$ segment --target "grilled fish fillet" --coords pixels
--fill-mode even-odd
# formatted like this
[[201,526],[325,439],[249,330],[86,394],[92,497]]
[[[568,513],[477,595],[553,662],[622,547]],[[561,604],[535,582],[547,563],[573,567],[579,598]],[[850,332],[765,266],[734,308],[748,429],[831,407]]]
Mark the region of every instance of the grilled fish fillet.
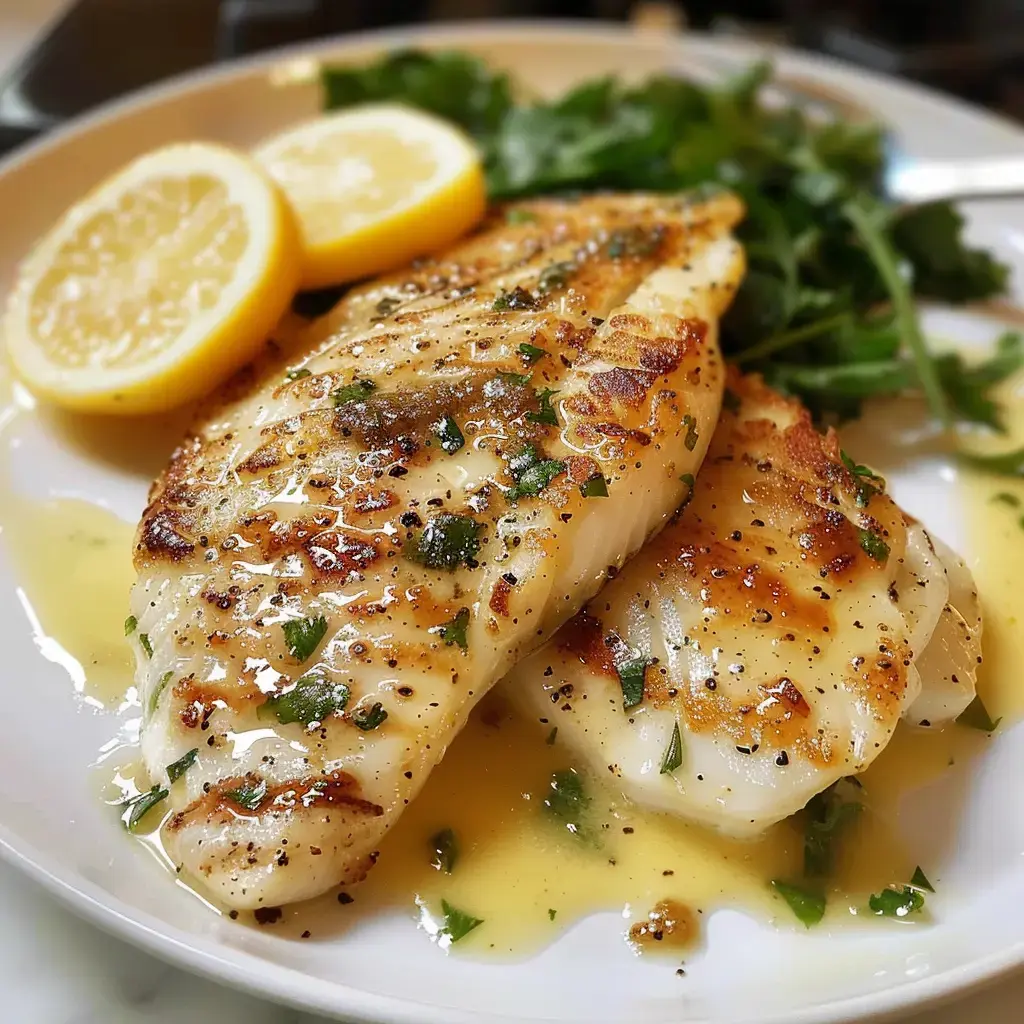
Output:
[[383,838],[491,684],[570,616],[672,515],[697,470],[717,420],[724,380],[716,325],[742,277],[743,253],[728,233],[743,211],[734,196],[612,196],[523,204],[445,256],[354,293],[300,339],[310,353],[299,362],[269,358],[236,383],[177,452],[154,487],[138,531],[132,608],[140,636],[137,677],[145,711],[141,752],[154,781],[169,783],[167,767],[197,748],[196,761],[170,787],[173,812],[164,825],[164,844],[176,863],[234,908],[298,901],[365,875]]
[[680,515],[544,647],[515,667],[502,691],[534,716],[558,727],[558,737],[598,774],[612,773],[629,798],[742,838],[800,810],[810,797],[841,778],[864,770],[885,746],[902,714],[929,725],[958,714],[973,697],[982,630],[976,592],[963,562],[907,518],[884,492],[884,482],[842,458],[835,433],[818,434],[801,405],[770,390],[757,378],[731,374],[722,416],[690,502]]

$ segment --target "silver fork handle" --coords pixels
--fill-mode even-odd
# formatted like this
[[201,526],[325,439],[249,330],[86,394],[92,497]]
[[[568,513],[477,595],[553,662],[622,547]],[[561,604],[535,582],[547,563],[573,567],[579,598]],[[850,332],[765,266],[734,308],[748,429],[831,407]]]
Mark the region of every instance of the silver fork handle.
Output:
[[895,161],[886,171],[886,191],[891,199],[901,203],[918,203],[939,200],[1024,196],[1024,157],[1000,157],[975,159],[930,161],[922,160]]

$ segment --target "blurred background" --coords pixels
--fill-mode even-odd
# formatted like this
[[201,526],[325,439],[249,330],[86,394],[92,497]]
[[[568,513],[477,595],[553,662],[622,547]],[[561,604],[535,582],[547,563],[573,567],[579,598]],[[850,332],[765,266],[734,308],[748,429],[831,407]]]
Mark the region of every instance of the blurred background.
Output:
[[767,39],[833,55],[874,69],[915,79],[1024,120],[1024,0],[692,0],[654,3],[631,0],[70,0],[0,0],[0,63],[6,69],[0,79],[0,153],[94,105],[174,73],[283,44],[369,28],[457,19],[525,17],[643,20],[665,26]]

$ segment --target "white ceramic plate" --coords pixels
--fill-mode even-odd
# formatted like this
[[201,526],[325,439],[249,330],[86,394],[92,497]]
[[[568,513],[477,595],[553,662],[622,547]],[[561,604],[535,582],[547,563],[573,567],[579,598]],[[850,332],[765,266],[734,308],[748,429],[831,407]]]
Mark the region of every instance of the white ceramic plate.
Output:
[[[1024,961],[1024,786],[1024,732],[1007,728],[991,743],[984,757],[908,799],[899,825],[943,859],[944,902],[931,927],[797,932],[760,923],[735,911],[717,912],[708,923],[707,949],[692,962],[686,978],[633,957],[620,939],[621,923],[593,917],[576,926],[543,953],[522,963],[496,964],[443,955],[403,918],[383,916],[330,940],[302,943],[234,925],[176,886],[139,845],[127,841],[86,767],[123,722],[76,695],[67,673],[34,630],[15,566],[38,556],[30,533],[18,539],[22,561],[0,551],[0,614],[4,623],[3,704],[6,726],[0,765],[0,841],[4,855],[97,923],[183,966],[292,1004],[362,1021],[452,1024],[509,1021],[779,1022],[803,1024],[860,1020],[923,1005],[1001,974]],[[207,138],[245,145],[318,109],[314,84],[279,86],[281,72],[298,59],[334,56],[361,59],[399,43],[467,48],[533,83],[557,90],[581,75],[703,69],[743,63],[759,54],[743,44],[631,34],[626,28],[515,24],[395,32],[274,55],[173,82],[113,105],[20,152],[0,167],[0,284],[6,285],[18,258],[64,207],[119,164],[149,147],[179,139]],[[79,422],[24,412],[4,426],[4,489],[35,498],[78,496],[107,507],[134,524],[165,451],[135,452],[129,443],[120,459],[110,461]],[[780,70],[830,84],[854,96],[890,123],[909,153],[928,157],[1020,153],[1024,133],[997,118],[927,92],[816,58],[776,53]],[[949,541],[969,550],[970,538],[955,498],[955,471],[943,462],[925,458],[892,471],[896,499]],[[971,235],[1020,269],[1024,260],[1024,204],[1005,203],[969,210]],[[945,331],[990,336],[991,328],[962,317],[944,324]]]

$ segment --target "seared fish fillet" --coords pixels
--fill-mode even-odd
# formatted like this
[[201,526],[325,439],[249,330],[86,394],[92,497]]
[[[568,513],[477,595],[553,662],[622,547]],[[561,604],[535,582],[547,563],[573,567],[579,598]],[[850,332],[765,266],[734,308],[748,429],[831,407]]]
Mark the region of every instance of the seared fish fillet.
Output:
[[558,727],[558,738],[601,775],[610,771],[633,800],[737,836],[751,835],[803,808],[809,798],[842,777],[863,771],[885,746],[906,709],[914,722],[934,723],[959,713],[972,698],[980,650],[981,617],[970,576],[960,559],[903,515],[869,471],[842,458],[835,433],[818,434],[802,406],[765,387],[758,377],[731,375],[722,415],[692,497],[677,520],[647,545],[623,572],[545,646],[514,668],[503,689],[534,716]]
[[243,908],[300,900],[364,876],[382,839],[491,684],[577,610],[678,506],[713,434],[724,384],[716,324],[742,277],[742,252],[728,233],[743,211],[734,196],[709,198],[632,196],[524,204],[443,257],[355,293],[306,334],[309,355],[301,362],[269,361],[238,382],[177,452],[155,487],[138,531],[132,608],[140,635],[137,676],[145,710],[141,751],[154,781],[168,781],[166,767],[198,747],[197,759],[171,787],[172,815],[164,826],[165,846],[176,863],[232,906]]

